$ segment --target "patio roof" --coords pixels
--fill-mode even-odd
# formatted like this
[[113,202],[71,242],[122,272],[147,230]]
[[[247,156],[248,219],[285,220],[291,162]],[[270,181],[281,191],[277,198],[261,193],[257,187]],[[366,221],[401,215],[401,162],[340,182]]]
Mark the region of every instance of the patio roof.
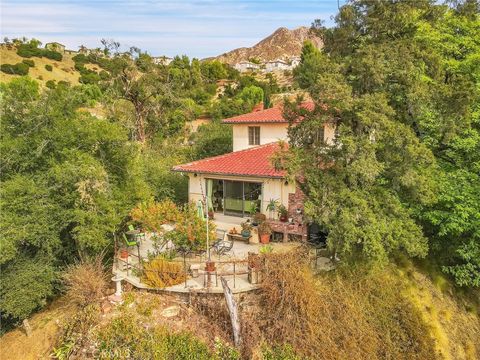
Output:
[[271,163],[271,158],[280,147],[277,142],[271,143],[214,157],[204,159],[173,167],[173,171],[194,173],[239,176],[275,178],[283,178],[287,175],[285,170],[277,170]]

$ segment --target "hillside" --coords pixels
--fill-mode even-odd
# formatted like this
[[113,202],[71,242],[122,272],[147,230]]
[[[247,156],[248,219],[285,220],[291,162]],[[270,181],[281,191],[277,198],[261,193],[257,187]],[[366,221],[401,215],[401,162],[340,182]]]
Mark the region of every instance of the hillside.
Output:
[[232,65],[242,61],[246,61],[250,59],[255,59],[267,61],[282,58],[290,58],[293,56],[300,56],[302,47],[305,40],[310,40],[318,47],[322,47],[322,42],[320,38],[312,34],[308,27],[300,27],[290,30],[282,26],[273,33],[253,46],[240,48],[233,50],[215,57],[218,60]]
[[[77,84],[80,76],[79,72],[75,70],[74,65],[75,65],[71,54],[63,54],[63,58],[61,61],[57,61],[45,58],[33,57],[29,60],[33,60],[35,64],[29,71],[29,76],[44,85],[47,81],[52,80],[57,82],[62,81],[67,81],[74,85]],[[21,63],[24,58],[18,55],[17,55],[15,47],[8,47],[4,46],[0,46],[0,64],[12,64]],[[0,71],[0,82],[7,82],[16,77],[19,77],[16,75],[11,75]],[[52,71],[48,71],[45,67],[45,65],[52,65]]]
[[[265,340],[275,349],[274,343],[291,343],[295,352],[303,354],[318,350],[322,359],[343,359],[342,354],[347,351],[350,359],[389,359],[476,360],[480,354],[478,339],[480,335],[480,323],[475,305],[453,296],[446,283],[437,278],[431,279],[410,263],[386,269],[381,273],[362,275],[322,273],[315,276],[306,268],[292,274],[290,266],[299,265],[295,257],[281,258],[281,264],[272,262],[271,278],[258,293],[247,294],[238,298],[244,343],[242,358],[257,359],[294,358],[288,357],[265,357]],[[142,352],[163,351],[150,344],[151,340],[162,342],[165,336],[185,336],[188,341],[197,341],[214,351],[220,342],[228,346],[231,340],[230,324],[223,297],[191,296],[189,304],[171,295],[136,292],[124,292],[124,304],[116,307],[104,306],[101,316],[90,325],[84,326],[71,337],[63,332],[81,319],[82,310],[75,315],[64,297],[29,320],[33,331],[30,338],[19,328],[4,335],[0,340],[0,358],[7,360],[48,358],[56,346],[57,354],[69,352],[72,358],[99,358],[93,355],[101,337],[104,346],[124,351]],[[271,291],[283,291],[285,307],[279,306],[280,299],[271,298],[265,302]],[[310,327],[315,333],[297,337],[297,325]],[[293,307],[291,301],[300,301],[301,308]],[[288,318],[277,318],[284,310]],[[225,360],[236,357],[220,357]],[[128,341],[133,335],[135,342]],[[172,346],[181,346],[173,341]]]

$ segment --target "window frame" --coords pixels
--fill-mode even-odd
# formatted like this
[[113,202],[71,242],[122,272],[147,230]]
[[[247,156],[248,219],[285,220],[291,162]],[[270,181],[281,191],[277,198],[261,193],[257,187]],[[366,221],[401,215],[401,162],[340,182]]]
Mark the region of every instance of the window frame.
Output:
[[248,126],[248,144],[249,146],[253,146],[260,145],[260,126]]

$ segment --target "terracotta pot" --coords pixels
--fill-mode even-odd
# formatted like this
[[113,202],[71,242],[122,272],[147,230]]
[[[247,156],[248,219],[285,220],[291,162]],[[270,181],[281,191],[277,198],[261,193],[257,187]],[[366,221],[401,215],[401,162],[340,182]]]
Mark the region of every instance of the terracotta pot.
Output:
[[207,260],[206,264],[205,271],[210,272],[211,272],[215,271],[216,267],[215,269],[215,262],[208,262]]
[[266,244],[270,242],[270,234],[261,234],[260,237],[260,241],[262,244]]
[[209,211],[208,214],[209,219],[214,219],[214,212],[213,211]]
[[281,215],[279,218],[280,221],[282,222],[286,222],[288,221],[288,217],[285,215]]
[[120,252],[120,258],[123,259],[127,259],[129,255],[128,250],[126,249],[122,249]]

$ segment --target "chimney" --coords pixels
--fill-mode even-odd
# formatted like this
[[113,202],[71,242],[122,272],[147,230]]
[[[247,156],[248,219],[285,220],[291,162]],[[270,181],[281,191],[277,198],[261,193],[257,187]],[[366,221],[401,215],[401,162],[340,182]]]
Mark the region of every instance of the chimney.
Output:
[[252,112],[256,112],[264,110],[264,104],[265,103],[261,102],[257,104],[253,107]]

